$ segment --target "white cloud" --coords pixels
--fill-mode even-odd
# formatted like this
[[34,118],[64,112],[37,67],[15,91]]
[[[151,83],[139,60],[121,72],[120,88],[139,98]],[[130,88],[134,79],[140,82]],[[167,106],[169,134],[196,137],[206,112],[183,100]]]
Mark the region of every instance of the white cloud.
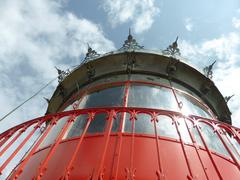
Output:
[[[7,1],[0,1],[0,70],[1,74],[0,83],[0,105],[1,109],[0,114],[1,118],[11,110],[36,92],[51,79],[57,76],[54,66],[65,68],[73,65],[80,64],[80,57],[86,53],[88,43],[99,52],[109,51],[114,49],[114,44],[104,36],[100,26],[86,19],[77,17],[73,14],[67,11],[63,11],[63,0],[26,0],[22,1],[16,0],[9,0]],[[0,123],[0,133],[13,126],[36,117],[44,115],[48,104],[41,97],[51,97],[57,82],[45,90],[36,98],[32,100]],[[11,167],[9,167],[0,178],[4,178]]]
[[[86,19],[77,17],[72,13],[62,10],[62,1],[44,0],[28,0],[22,1],[14,0],[0,1],[0,66],[1,76],[0,83],[1,87],[0,94],[0,108],[1,106],[0,118],[39,89],[51,79],[57,75],[54,66],[59,66],[64,68],[81,63],[79,57],[86,53],[87,43],[91,44],[93,48],[100,52],[108,51],[114,49],[114,44],[104,36],[100,26]],[[0,132],[7,128],[6,127],[43,114],[46,109],[46,105],[41,96],[46,96],[50,97],[53,91],[53,84],[50,89],[46,90],[38,99],[31,102],[36,106],[27,105],[22,109],[3,121],[4,125],[0,125]]]
[[103,0],[103,9],[107,12],[108,18],[112,26],[114,27],[120,24],[124,23],[129,22],[133,23],[133,30],[137,33],[141,33],[149,29],[152,25],[156,16],[160,11],[160,10],[155,4],[155,0],[134,0],[130,1],[122,0]]
[[239,27],[240,29],[240,19],[235,17],[232,18],[232,23],[233,27],[238,29]]
[[240,76],[240,65],[239,61],[240,57],[240,34],[236,32],[233,32],[226,35],[222,35],[221,37],[209,40],[204,41],[200,43],[194,44],[190,42],[184,40],[179,42],[179,45],[181,50],[182,56],[186,57],[192,61],[187,62],[189,63],[198,69],[202,69],[211,63],[215,60],[217,60],[217,64],[214,67],[213,81],[219,89],[224,96],[228,96],[234,94],[236,95],[230,100],[228,104],[230,109],[232,113],[232,121],[234,126],[240,127],[239,117],[240,113],[240,104],[239,100],[240,98],[240,94],[239,90],[240,88],[240,84],[236,82]]
[[187,31],[192,31],[193,27],[193,24],[191,18],[187,18],[184,20],[184,24]]

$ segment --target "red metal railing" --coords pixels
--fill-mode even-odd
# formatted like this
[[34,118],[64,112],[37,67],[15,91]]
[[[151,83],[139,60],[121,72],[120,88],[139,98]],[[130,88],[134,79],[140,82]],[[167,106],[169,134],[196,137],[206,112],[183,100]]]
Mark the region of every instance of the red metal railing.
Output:
[[[188,176],[193,179],[196,175],[193,170],[194,166],[189,160],[191,158],[187,152],[186,147],[186,143],[180,130],[179,120],[187,126],[187,131],[192,142],[190,145],[194,147],[206,176],[209,179],[201,156],[199,154],[200,145],[196,142],[196,138],[191,130],[189,123],[190,121],[197,130],[203,143],[202,149],[206,151],[220,179],[223,179],[218,165],[212,155],[217,155],[221,158],[225,159],[235,165],[240,171],[239,157],[236,157],[240,150],[233,146],[232,150],[228,145],[232,143],[226,135],[226,133],[239,144],[240,142],[240,129],[234,127],[224,123],[217,121],[194,116],[185,117],[181,113],[163,110],[143,108],[121,107],[112,107],[110,108],[94,108],[75,110],[49,115],[31,120],[10,129],[0,134],[0,171],[1,175],[6,169],[13,169],[10,177],[16,179],[21,175],[33,155],[37,153],[42,142],[47,138],[53,127],[61,121],[63,117],[69,117],[54,141],[54,143],[49,144],[49,150],[46,156],[40,164],[35,179],[41,179],[48,169],[48,164],[62,140],[64,136],[75,122],[77,117],[81,115],[85,115],[89,116],[73,152],[69,158],[69,162],[65,166],[65,171],[61,174],[62,179],[67,179],[71,174],[74,162],[81,147],[85,137],[89,136],[88,131],[90,125],[96,115],[102,113],[107,114],[106,124],[104,132],[100,133],[104,138],[103,145],[101,151],[101,156],[100,161],[91,177],[94,179],[98,179],[104,172],[104,163],[106,159],[106,154],[109,143],[109,139],[112,134],[114,134],[111,130],[116,119],[117,114],[121,113],[119,126],[117,134],[115,132],[119,139],[116,151],[117,156],[114,160],[115,164],[113,168],[113,177],[117,179],[119,168],[119,159],[121,151],[122,141],[122,135],[131,133],[131,143],[130,164],[126,171],[128,177],[134,177],[135,170],[133,166],[135,148],[135,138],[138,134],[147,135],[144,132],[136,134],[135,129],[139,114],[144,114],[148,115],[154,129],[153,134],[147,134],[156,140],[156,144],[158,164],[157,176],[161,179],[165,176],[164,167],[162,162],[161,143],[158,138],[180,143],[189,173]],[[211,127],[213,132],[217,135],[224,146],[229,155],[229,158],[216,152],[209,147],[207,140],[202,131],[202,127],[199,126],[199,122],[203,123]],[[167,137],[158,132],[157,127],[158,122],[161,121],[160,115],[166,116],[171,119],[173,126],[176,130],[179,138],[178,140]],[[16,161],[16,157],[19,152],[23,150],[28,153],[21,159],[16,167],[9,167],[9,165],[12,161]],[[124,132],[124,119],[126,122],[126,114],[128,114],[132,125],[131,132]],[[39,136],[32,147],[26,145],[37,135]],[[47,124],[48,124],[42,133],[38,131]],[[233,152],[234,147],[237,152]],[[5,174],[1,176],[7,176]]]

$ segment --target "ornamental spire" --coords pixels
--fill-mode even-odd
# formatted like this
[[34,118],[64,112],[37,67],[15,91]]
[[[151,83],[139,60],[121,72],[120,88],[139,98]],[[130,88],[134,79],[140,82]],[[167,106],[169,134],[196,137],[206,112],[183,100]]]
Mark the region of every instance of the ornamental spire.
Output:
[[58,75],[58,81],[59,83],[63,81],[65,77],[69,75],[70,73],[70,71],[69,70],[65,71],[64,71],[60,69],[55,66],[56,71],[57,69]]
[[225,96],[224,98],[226,102],[227,103],[228,103],[230,99],[234,96],[234,94],[230,96]]
[[216,59],[211,65],[207,66],[203,69],[204,74],[207,78],[212,79],[213,75],[213,70],[212,72],[213,67],[216,62]]
[[180,50],[178,47],[178,42],[177,44],[178,38],[178,36],[177,36],[175,41],[164,50],[162,51],[163,53],[164,54],[173,56],[178,55],[180,56],[181,55]]
[[137,43],[136,39],[134,39],[131,33],[131,29],[129,27],[129,34],[127,40],[125,40],[123,46],[118,50],[123,50],[128,51],[132,50],[143,49],[143,46],[141,46]]
[[86,61],[86,60],[94,58],[100,56],[100,54],[99,54],[94,50],[91,48],[89,44],[87,44],[88,46],[88,50],[85,57],[84,61]]

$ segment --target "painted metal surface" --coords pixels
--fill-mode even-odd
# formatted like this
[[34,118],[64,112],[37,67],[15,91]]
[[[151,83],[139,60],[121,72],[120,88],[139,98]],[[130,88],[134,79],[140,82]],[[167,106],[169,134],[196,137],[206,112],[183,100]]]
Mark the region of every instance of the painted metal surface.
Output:
[[[230,157],[216,152],[209,148],[203,133],[202,126],[197,125],[201,122],[211,127],[213,132],[217,134],[221,141],[227,140],[225,132],[229,134],[239,143],[240,130],[229,125],[218,121],[191,116],[186,118],[182,113],[163,110],[141,108],[123,107],[110,107],[108,108],[93,108],[63,112],[35,119],[8,130],[0,135],[2,143],[10,135],[14,136],[14,132],[18,133],[9,142],[18,141],[19,145],[15,146],[15,152],[9,155],[10,158],[5,161],[1,160],[0,171],[3,172],[9,162],[12,161],[20,149],[24,149],[24,145],[42,124],[50,120],[50,124],[45,130],[35,144],[12,172],[8,179],[116,179],[240,179],[239,161],[230,148],[226,148]],[[75,122],[77,117],[85,114],[88,118],[84,130],[80,136],[62,140],[64,135],[70,127],[70,124]],[[62,121],[63,117],[69,117],[56,139],[54,143],[41,149],[37,149],[54,126]],[[165,116],[170,118],[178,134],[179,138],[177,139],[164,136],[158,129],[158,122],[162,121]],[[103,132],[99,133],[91,134],[87,131],[91,122],[98,113],[103,113],[107,115],[106,118],[107,123]],[[144,132],[140,133],[135,132],[135,124],[139,121],[138,114],[147,114],[154,129],[154,134],[148,134]],[[204,146],[197,144],[194,136],[191,132],[190,126],[188,126],[188,132],[192,142],[188,143],[184,141],[185,134],[179,129],[182,122],[187,124],[192,123],[198,131]],[[118,132],[112,132],[111,129],[118,113],[122,114]],[[132,121],[132,132],[123,132],[124,121]],[[6,141],[3,145],[1,159],[7,152],[11,145]],[[29,128],[33,128],[25,135],[25,139],[21,139],[18,135]],[[128,118],[123,118],[123,114],[128,114]],[[223,145],[227,147],[229,143]]]

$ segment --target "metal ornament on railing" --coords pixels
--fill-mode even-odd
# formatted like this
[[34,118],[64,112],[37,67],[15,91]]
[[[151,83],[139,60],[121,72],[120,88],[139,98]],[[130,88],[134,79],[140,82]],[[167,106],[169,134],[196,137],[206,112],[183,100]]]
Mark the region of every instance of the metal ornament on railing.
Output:
[[176,39],[176,40],[164,50],[162,52],[163,54],[172,56],[176,56],[176,55],[180,56],[181,55],[180,50],[178,47],[178,42],[177,44],[178,39],[178,35]]
[[203,69],[204,74],[207,78],[212,79],[213,75],[213,70],[212,72],[213,67],[216,62],[216,59],[211,65],[207,66]]
[[139,45],[136,40],[136,38],[135,40],[131,34],[131,29],[129,29],[129,34],[127,40],[125,40],[123,45],[119,50],[129,51],[134,50],[143,49],[144,46]]

